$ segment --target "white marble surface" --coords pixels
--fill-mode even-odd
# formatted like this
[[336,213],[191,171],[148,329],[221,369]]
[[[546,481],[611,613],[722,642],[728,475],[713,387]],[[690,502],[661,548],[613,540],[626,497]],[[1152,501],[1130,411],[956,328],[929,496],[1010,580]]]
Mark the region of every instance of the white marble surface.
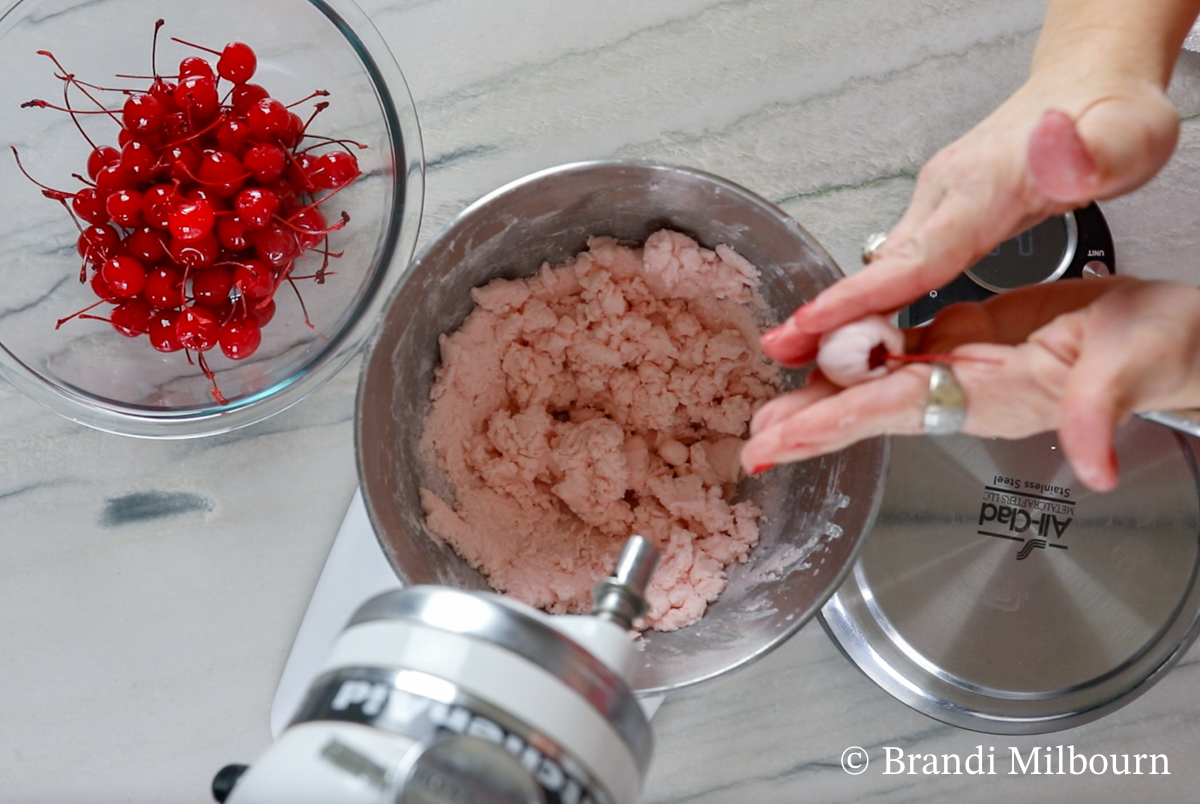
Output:
[[[226,762],[250,760],[268,744],[270,701],[309,596],[356,485],[351,427],[357,363],[297,408],[244,431],[197,442],[155,443],[104,435],[67,423],[0,383],[0,802],[205,802],[212,774]],[[1043,9],[1036,0],[607,0],[363,0],[406,73],[422,120],[428,168],[424,240],[475,197],[529,171],[566,161],[607,156],[645,157],[712,170],[758,191],[796,216],[847,267],[853,267],[861,238],[898,218],[920,163],[987,112],[1022,80]],[[1200,783],[1200,654],[1194,650],[1163,682],[1127,708],[1092,725],[1040,739],[991,737],[942,726],[897,704],[848,665],[814,623],[780,650],[735,676],[671,697],[654,720],[659,744],[644,800],[649,802],[1052,801],[1184,801]],[[1173,91],[1187,120],[1177,156],[1158,180],[1132,196],[1106,205],[1122,271],[1195,279],[1200,205],[1200,56],[1184,54]],[[843,748],[863,745],[877,764],[885,744],[923,753],[968,753],[981,744],[1007,757],[1009,746],[1072,745],[1087,753],[1167,753],[1171,776],[1011,776],[999,760],[996,776],[886,776],[878,765],[856,777],[838,767]]]

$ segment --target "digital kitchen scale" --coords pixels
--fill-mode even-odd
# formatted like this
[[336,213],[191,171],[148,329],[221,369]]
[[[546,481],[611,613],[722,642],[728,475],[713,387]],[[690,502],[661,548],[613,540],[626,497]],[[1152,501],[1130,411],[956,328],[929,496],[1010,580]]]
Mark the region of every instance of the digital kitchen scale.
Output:
[[940,289],[932,291],[902,311],[899,319],[900,327],[918,326],[930,320],[943,307],[957,302],[982,301],[998,293],[1024,286],[1072,278],[1106,276],[1114,273],[1113,243],[1107,224],[1098,206],[1094,204],[1050,218],[1000,245],[977,264]]
[[[966,436],[894,437],[884,496],[874,527],[853,573],[822,609],[821,622],[846,656],[887,692],[916,710],[951,725],[991,733],[1034,735],[1080,725],[1121,707],[1149,688],[1184,654],[1200,628],[1200,486],[1194,440],[1136,418],[1121,429],[1116,440],[1122,482],[1114,493],[1094,494],[1074,477],[1053,432],[1015,441]],[[908,325],[920,325],[949,302],[979,299],[1026,284],[1113,272],[1112,243],[1100,212],[1092,205],[1015,237],[947,286],[906,310]]]

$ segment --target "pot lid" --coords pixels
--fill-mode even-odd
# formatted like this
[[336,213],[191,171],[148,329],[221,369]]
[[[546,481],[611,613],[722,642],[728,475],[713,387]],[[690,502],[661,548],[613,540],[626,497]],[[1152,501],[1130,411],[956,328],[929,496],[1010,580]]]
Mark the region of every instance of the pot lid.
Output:
[[1196,636],[1200,615],[1200,497],[1193,442],[1154,424],[1133,420],[1120,431],[1116,441],[1122,476],[1120,487],[1109,495],[1091,492],[1074,478],[1053,433],[1013,442],[963,436],[893,438],[891,463],[878,519],[854,571],[822,610],[822,623],[846,655],[880,686],[911,708],[952,725],[980,731],[1009,734],[1042,733],[1080,725],[1120,707],[1150,687],[1180,657]]

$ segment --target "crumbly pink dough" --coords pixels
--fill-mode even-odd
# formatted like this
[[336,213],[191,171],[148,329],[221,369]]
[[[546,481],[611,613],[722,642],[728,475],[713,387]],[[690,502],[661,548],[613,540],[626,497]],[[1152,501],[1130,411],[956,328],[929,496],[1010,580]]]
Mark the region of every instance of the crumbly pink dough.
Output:
[[586,251],[559,267],[543,266],[535,277],[514,281],[499,279],[471,292],[477,306],[458,331],[440,339],[441,357],[423,443],[455,491],[452,503],[427,488],[420,491],[429,531],[450,544],[499,591],[554,613],[588,611],[594,583],[609,574],[623,541],[638,533],[657,544],[662,555],[648,592],[647,625],[667,632],[694,623],[726,585],[726,566],[745,559],[758,538],[759,508],[747,501],[730,504],[739,478],[739,450],[753,411],[777,392],[781,379],[757,347],[760,330],[750,306],[758,279],[756,269],[728,247],[707,251],[682,234],[661,230],[640,249],[606,238],[592,238]]

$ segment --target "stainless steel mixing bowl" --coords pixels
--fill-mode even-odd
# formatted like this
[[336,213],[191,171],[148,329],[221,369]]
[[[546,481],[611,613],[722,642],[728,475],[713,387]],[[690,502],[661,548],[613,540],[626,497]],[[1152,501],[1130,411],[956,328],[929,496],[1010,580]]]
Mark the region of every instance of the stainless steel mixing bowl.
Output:
[[[561,262],[584,249],[589,236],[604,235],[640,242],[664,226],[683,232],[710,248],[724,242],[755,264],[762,274],[761,293],[775,317],[782,318],[842,276],[832,259],[796,222],[772,204],[725,180],[701,172],[640,162],[608,161],[566,165],[536,173],[499,189],[470,206],[424,249],[390,302],[368,356],[358,395],[356,433],[360,476],[367,509],[384,550],[400,578],[407,583],[433,583],[468,589],[487,589],[486,579],[426,531],[417,490],[423,486],[452,496],[438,470],[418,453],[438,351],[438,335],[457,330],[472,308],[469,290],[496,277],[515,278],[534,274],[544,261]],[[635,685],[641,691],[666,690],[708,679],[766,654],[807,622],[839,585],[857,556],[880,499],[887,446],[882,439],[859,444],[839,454],[776,469],[743,483],[739,493],[754,500],[764,511],[760,541],[747,562],[730,568],[728,587],[697,624],[671,633],[645,632],[644,665]]]

